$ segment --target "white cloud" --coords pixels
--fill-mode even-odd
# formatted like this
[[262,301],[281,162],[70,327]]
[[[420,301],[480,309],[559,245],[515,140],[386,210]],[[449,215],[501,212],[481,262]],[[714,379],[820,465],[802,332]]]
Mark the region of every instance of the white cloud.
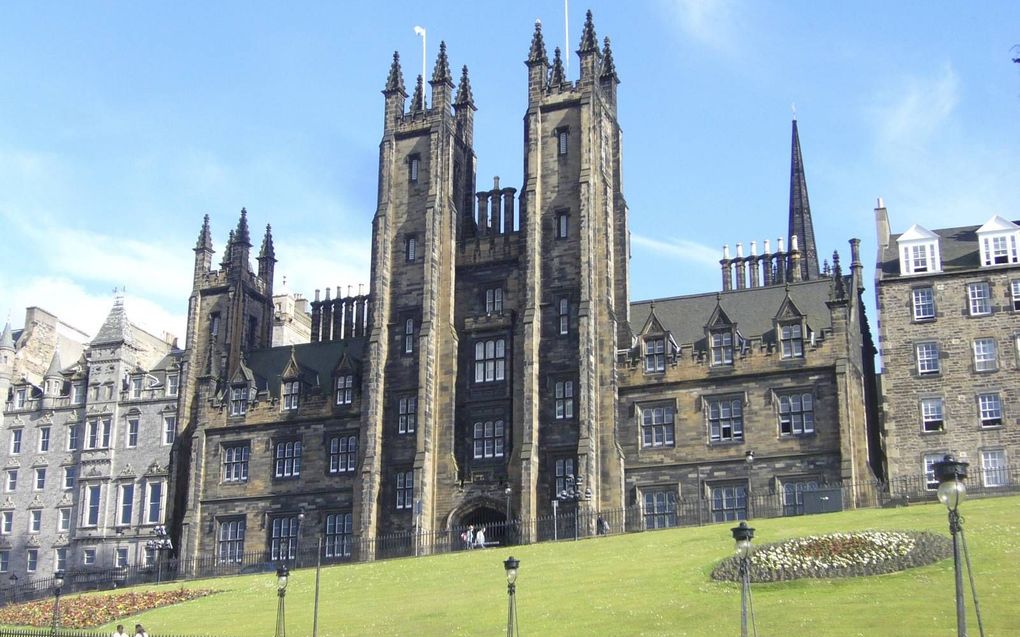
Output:
[[363,293],[368,294],[371,259],[370,240],[321,238],[313,237],[297,237],[292,240],[277,246],[277,264],[275,274],[275,290],[283,290],[283,277],[286,277],[286,288],[292,292],[301,292],[306,298],[313,299],[314,289],[321,289],[324,296],[326,286],[332,288],[334,297],[338,286],[342,287],[344,296],[349,285],[352,293],[358,293],[358,284],[364,284]]
[[942,131],[952,117],[960,98],[960,81],[952,66],[946,64],[932,77],[913,77],[898,82],[896,88],[882,94],[875,110],[879,128],[879,139],[889,153],[919,152],[937,134]]
[[683,262],[704,266],[717,267],[721,256],[721,249],[707,246],[693,241],[682,239],[673,239],[669,241],[664,241],[636,234],[632,234],[631,238],[632,244],[636,244],[650,250]]
[[720,50],[731,50],[739,43],[737,16],[741,13],[738,9],[736,0],[660,0],[667,13],[687,37],[712,48]]

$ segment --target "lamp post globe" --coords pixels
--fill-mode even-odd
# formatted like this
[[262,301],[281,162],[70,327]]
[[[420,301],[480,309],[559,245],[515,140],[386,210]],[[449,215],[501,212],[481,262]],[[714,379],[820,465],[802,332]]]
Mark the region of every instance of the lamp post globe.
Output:
[[51,635],[55,637],[59,628],[60,622],[60,608],[59,604],[60,600],[61,590],[64,585],[64,572],[59,570],[54,573],[52,582],[54,595],[54,603],[52,613],[52,622]]
[[752,551],[752,540],[754,536],[754,528],[748,526],[743,520],[738,526],[731,529],[732,536],[735,542],[735,551],[739,565],[739,574],[741,581],[741,637],[748,637],[748,608],[750,596],[750,559]]
[[277,569],[276,573],[277,577],[277,587],[279,595],[281,596],[285,595],[289,577],[289,570],[286,565],[280,565]]
[[952,537],[955,581],[955,598],[957,617],[957,629],[958,637],[966,637],[967,633],[961,558],[962,522],[958,507],[966,499],[966,488],[963,482],[967,475],[969,463],[956,460],[952,454],[946,454],[942,461],[934,463],[933,470],[939,485],[937,492],[938,498],[948,508],[949,529]]
[[276,573],[277,579],[278,607],[277,614],[276,637],[286,637],[285,612],[285,596],[289,578],[289,571],[286,565],[282,564],[278,566]]
[[507,580],[508,604],[507,626],[506,637],[514,637],[515,633],[519,635],[519,628],[517,625],[517,617],[515,596],[516,590],[516,580],[518,575],[519,561],[512,556],[503,562]]

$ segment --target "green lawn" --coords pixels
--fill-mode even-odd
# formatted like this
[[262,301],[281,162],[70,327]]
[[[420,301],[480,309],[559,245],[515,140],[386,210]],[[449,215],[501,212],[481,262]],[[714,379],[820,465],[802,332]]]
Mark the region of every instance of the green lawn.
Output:
[[[731,553],[730,524],[499,549],[489,549],[443,556],[331,567],[322,571],[319,636],[390,635],[498,635],[506,630],[506,586],[502,562],[510,552],[521,561],[518,594],[520,634],[536,636],[649,635],[739,635],[739,586],[708,579],[714,564]],[[814,580],[754,585],[753,594],[759,636],[955,636],[952,560],[930,566],[885,576],[836,580]],[[1015,586],[1020,568],[1020,496],[969,501],[964,506],[965,523],[987,636],[1020,634],[1020,607]],[[276,609],[275,574],[197,581],[184,585],[225,591],[211,597],[125,619],[124,624],[144,623],[150,632],[241,637],[273,636]],[[939,505],[915,505],[905,508],[754,521],[756,541],[769,542],[796,536],[868,528],[932,530],[947,534],[945,509]],[[314,568],[293,572],[286,599],[289,636],[311,636]],[[978,632],[969,598],[971,635]]]

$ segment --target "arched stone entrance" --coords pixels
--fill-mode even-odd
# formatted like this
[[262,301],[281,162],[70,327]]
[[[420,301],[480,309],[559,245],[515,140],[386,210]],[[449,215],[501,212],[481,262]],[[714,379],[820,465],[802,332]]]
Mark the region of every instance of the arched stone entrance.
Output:
[[507,514],[505,509],[488,498],[473,501],[466,504],[451,514],[449,527],[455,537],[459,539],[461,533],[471,525],[476,529],[484,527],[486,544],[503,546],[516,543],[514,539],[517,535],[513,524],[507,525]]

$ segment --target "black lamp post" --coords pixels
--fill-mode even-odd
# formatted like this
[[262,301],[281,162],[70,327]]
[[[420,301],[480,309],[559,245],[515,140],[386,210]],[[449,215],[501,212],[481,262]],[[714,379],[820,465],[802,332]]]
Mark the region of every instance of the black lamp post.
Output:
[[11,593],[12,603],[16,603],[17,595],[17,583],[19,578],[16,574],[12,573],[9,578],[11,585],[12,590]]
[[[961,547],[966,554],[966,547],[962,524],[962,519],[957,509],[966,497],[966,488],[963,481],[966,477],[969,463],[958,461],[948,453],[942,461],[935,463],[933,469],[939,484],[937,492],[938,498],[948,509],[949,528],[952,536],[955,579],[955,595],[958,637],[966,637],[967,633],[961,558]],[[981,618],[971,572],[971,585],[980,628]]]
[[745,460],[747,468],[748,481],[747,494],[747,512],[746,516],[749,520],[752,516],[752,469],[755,456],[753,450],[748,450],[745,454]]
[[289,573],[288,569],[285,565],[281,564],[276,571],[277,579],[278,604],[276,633],[276,637],[285,637],[286,633],[285,620],[285,597]]
[[55,571],[53,579],[54,603],[52,613],[52,621],[51,636],[56,637],[60,623],[60,600],[61,590],[64,584],[64,571]]
[[581,503],[590,501],[592,497],[592,493],[590,488],[583,489],[583,475],[579,474],[577,476],[569,475],[565,477],[565,487],[557,496],[558,500],[564,502],[573,502],[576,504],[575,513],[575,535],[574,539],[577,540],[579,533],[579,522]]
[[748,637],[748,608],[750,600],[750,561],[752,550],[752,541],[754,534],[754,528],[749,527],[743,520],[738,526],[731,529],[732,535],[736,545],[735,550],[739,565],[739,575],[741,579],[741,637]]
[[151,539],[146,542],[146,547],[155,553],[157,565],[157,584],[161,583],[162,557],[163,552],[173,550],[172,542],[164,525],[158,525],[151,530],[155,538]]
[[519,564],[519,560],[510,556],[504,563],[508,586],[508,612],[506,637],[514,637],[515,633],[519,637],[519,628],[517,625],[517,615],[515,598],[516,588],[515,584],[518,572]]

